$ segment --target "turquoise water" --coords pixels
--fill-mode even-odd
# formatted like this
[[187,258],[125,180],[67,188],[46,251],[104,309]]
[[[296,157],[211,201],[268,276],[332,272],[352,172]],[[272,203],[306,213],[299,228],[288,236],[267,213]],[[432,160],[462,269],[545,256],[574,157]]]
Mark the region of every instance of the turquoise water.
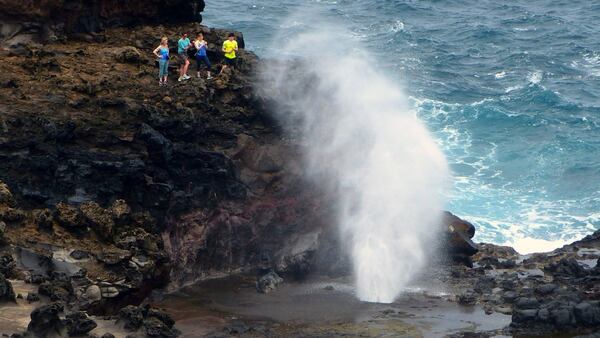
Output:
[[380,0],[334,1],[249,1],[234,0],[207,3],[204,24],[240,30],[244,33],[247,48],[266,58],[280,55],[275,38],[284,39],[313,26],[317,17],[347,27],[349,33],[341,44],[354,44],[369,51],[373,58],[373,64],[388,76],[402,84],[416,112],[432,132],[446,154],[454,175],[453,189],[446,208],[472,221],[478,226],[477,240],[513,244],[518,238],[532,238],[553,241],[568,241],[600,228],[600,37],[600,4],[592,1],[512,1],[508,4],[485,0],[427,1],[402,1]]

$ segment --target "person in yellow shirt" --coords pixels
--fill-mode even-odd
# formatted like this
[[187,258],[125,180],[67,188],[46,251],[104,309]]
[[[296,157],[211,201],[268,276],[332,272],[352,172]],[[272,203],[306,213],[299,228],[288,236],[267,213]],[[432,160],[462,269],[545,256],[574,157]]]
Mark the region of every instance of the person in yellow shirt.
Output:
[[224,54],[224,61],[225,63],[221,69],[221,73],[225,68],[229,67],[234,68],[236,65],[237,57],[236,53],[238,50],[238,46],[235,35],[234,33],[229,33],[227,39],[223,43],[222,50]]

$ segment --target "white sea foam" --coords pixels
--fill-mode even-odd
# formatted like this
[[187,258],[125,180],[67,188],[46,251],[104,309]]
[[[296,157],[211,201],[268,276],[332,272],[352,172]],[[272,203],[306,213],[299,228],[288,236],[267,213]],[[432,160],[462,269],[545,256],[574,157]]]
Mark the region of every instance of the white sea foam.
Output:
[[403,31],[405,26],[403,22],[399,20],[398,20],[392,25],[391,30],[392,32],[396,33],[402,31]]
[[561,247],[572,242],[578,238],[565,239],[553,240],[549,240],[527,237],[518,237],[511,240],[503,244],[511,246],[520,254],[525,254],[538,253],[549,252]]
[[431,241],[435,233],[443,203],[441,192],[445,187],[449,174],[444,156],[424,126],[406,104],[406,98],[399,86],[378,72],[368,60],[373,59],[362,51],[344,47],[355,45],[346,33],[338,33],[334,27],[321,27],[316,21],[311,25],[317,29],[296,35],[286,47],[278,39],[276,47],[293,55],[306,56],[308,61],[295,64],[269,64],[264,71],[264,94],[275,100],[280,120],[292,130],[300,130],[306,140],[305,148],[306,172],[337,199],[338,221],[341,235],[353,262],[357,296],[364,301],[388,303],[394,301],[397,296],[418,273],[432,253]]
[[505,77],[506,76],[506,72],[504,71],[500,71],[502,72],[499,72],[493,75],[497,79],[501,79]]
[[509,93],[513,91],[518,90],[522,88],[522,86],[518,85],[514,85],[516,86],[511,86],[506,89],[505,92],[505,93]]
[[529,74],[527,79],[530,83],[535,84],[536,84],[540,83],[543,78],[543,73],[540,71],[536,71]]

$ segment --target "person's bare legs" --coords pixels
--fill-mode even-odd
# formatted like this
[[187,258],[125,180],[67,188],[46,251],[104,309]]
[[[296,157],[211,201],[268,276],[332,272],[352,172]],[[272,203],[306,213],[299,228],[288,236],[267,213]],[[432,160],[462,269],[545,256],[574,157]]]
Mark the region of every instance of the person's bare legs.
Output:
[[190,63],[189,60],[186,59],[185,63],[183,67],[182,74],[181,76],[184,77],[182,76],[187,76],[188,68]]

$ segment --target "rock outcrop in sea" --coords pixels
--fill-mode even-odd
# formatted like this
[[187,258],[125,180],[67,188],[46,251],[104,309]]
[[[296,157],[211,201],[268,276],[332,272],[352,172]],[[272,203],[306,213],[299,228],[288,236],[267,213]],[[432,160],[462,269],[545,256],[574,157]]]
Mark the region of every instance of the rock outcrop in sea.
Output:
[[[125,330],[154,337],[174,337],[179,334],[173,320],[166,312],[141,304],[156,288],[173,288],[208,277],[237,273],[267,272],[257,282],[259,292],[274,291],[284,278],[302,279],[309,274],[345,275],[350,265],[341,249],[333,222],[332,199],[303,177],[299,142],[283,134],[269,112],[269,100],[257,94],[255,77],[260,61],[251,51],[240,50],[238,69],[226,71],[213,81],[194,79],[160,88],[157,83],[155,61],[150,52],[164,35],[174,42],[181,31],[204,32],[210,58],[216,65],[221,58],[220,45],[228,32],[189,22],[203,9],[204,1],[98,1],[20,2],[0,0],[0,22],[3,28],[0,70],[0,303],[16,302],[31,307],[27,334],[38,335],[52,331],[64,335],[105,334],[99,330],[111,322]],[[453,260],[446,261],[440,275],[459,290],[457,302],[467,304],[481,303],[489,310],[513,315],[509,332],[585,332],[600,327],[599,265],[586,264],[600,256],[599,233],[552,253],[522,257],[510,248],[473,244],[474,225],[448,213],[440,227],[440,237]],[[163,14],[172,25],[156,25],[157,12]]]

